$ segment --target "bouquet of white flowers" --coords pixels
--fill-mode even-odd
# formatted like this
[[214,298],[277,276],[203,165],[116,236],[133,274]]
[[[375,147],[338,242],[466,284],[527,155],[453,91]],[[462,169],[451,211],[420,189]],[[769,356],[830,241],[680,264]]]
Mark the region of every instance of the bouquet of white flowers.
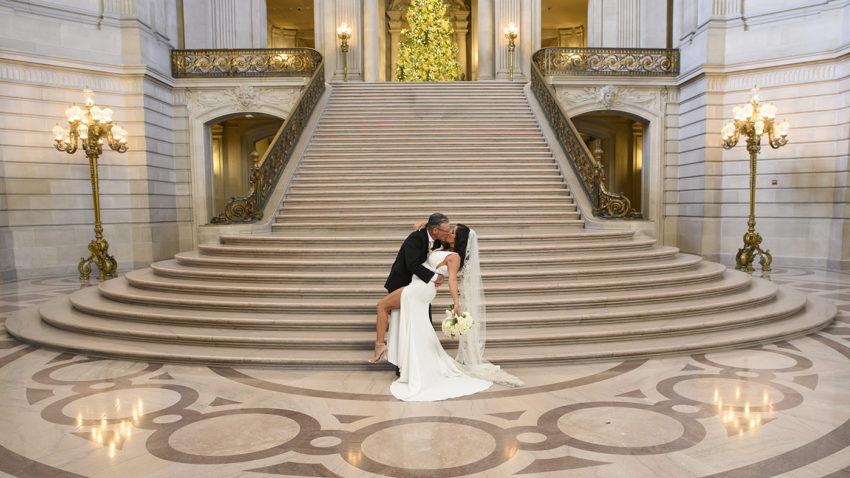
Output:
[[469,312],[464,312],[460,315],[456,315],[453,310],[453,305],[450,305],[446,312],[446,316],[442,323],[442,331],[449,338],[454,339],[466,333],[471,330],[475,323]]

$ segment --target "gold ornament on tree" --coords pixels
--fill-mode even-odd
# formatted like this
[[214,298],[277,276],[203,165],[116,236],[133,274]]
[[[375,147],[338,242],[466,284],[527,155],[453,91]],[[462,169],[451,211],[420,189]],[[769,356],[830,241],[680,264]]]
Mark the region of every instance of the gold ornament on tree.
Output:
[[399,52],[399,57],[395,72],[397,81],[455,81],[460,79],[460,68],[457,62],[457,46],[452,37],[453,32],[446,14],[446,7],[442,0],[412,0],[407,16],[410,28],[402,31]]

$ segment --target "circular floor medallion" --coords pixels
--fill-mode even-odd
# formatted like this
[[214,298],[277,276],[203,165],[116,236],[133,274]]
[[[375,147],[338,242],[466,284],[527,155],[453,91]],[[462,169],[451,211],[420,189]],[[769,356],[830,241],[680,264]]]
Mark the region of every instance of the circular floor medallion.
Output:
[[168,442],[173,449],[184,454],[203,456],[227,456],[248,454],[265,450],[286,443],[297,435],[300,430],[298,423],[288,417],[262,413],[240,413],[202,419],[179,429],[170,436]]
[[414,423],[392,426],[369,435],[362,443],[362,451],[366,456],[379,463],[394,467],[420,470],[448,468],[466,465],[483,459],[493,452],[497,441],[487,432],[470,426],[452,423],[430,422],[432,423]]
[[[581,441],[598,445],[614,447],[650,447],[672,442],[682,436],[685,430],[683,425],[677,420],[654,411],[644,409],[608,406],[602,406],[577,410],[564,414],[558,421],[558,427],[564,434]],[[652,427],[647,427],[646,423],[653,423]]]

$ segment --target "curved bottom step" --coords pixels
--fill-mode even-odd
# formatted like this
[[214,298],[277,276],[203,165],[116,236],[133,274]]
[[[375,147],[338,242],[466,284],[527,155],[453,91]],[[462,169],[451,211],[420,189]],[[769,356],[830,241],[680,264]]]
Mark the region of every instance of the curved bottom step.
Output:
[[[54,328],[42,321],[37,306],[11,314],[5,325],[9,334],[25,343],[82,354],[122,359],[214,365],[291,368],[336,369],[386,369],[389,365],[371,366],[365,362],[369,353],[359,348],[332,350],[320,349],[252,348],[215,345],[192,345],[126,341],[109,337],[94,337]],[[504,365],[542,365],[645,358],[702,352],[742,347],[784,340],[814,332],[829,325],[837,313],[835,305],[825,299],[808,297],[804,308],[798,313],[785,319],[757,324],[750,327],[674,336],[639,338],[604,343],[591,341],[566,345],[545,345],[529,347],[489,346],[487,355],[492,362]]]

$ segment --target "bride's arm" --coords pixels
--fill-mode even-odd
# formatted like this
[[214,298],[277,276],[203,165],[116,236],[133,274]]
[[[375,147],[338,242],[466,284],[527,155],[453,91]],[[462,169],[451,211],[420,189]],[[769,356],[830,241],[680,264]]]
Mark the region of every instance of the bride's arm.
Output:
[[458,272],[460,264],[460,257],[456,254],[449,254],[446,258],[446,262],[449,274],[448,282],[454,305],[454,313],[458,316],[461,312],[459,309],[458,278]]
[[422,221],[415,223],[413,228],[416,232],[417,231],[424,228],[427,225],[428,221],[426,220],[427,221]]

